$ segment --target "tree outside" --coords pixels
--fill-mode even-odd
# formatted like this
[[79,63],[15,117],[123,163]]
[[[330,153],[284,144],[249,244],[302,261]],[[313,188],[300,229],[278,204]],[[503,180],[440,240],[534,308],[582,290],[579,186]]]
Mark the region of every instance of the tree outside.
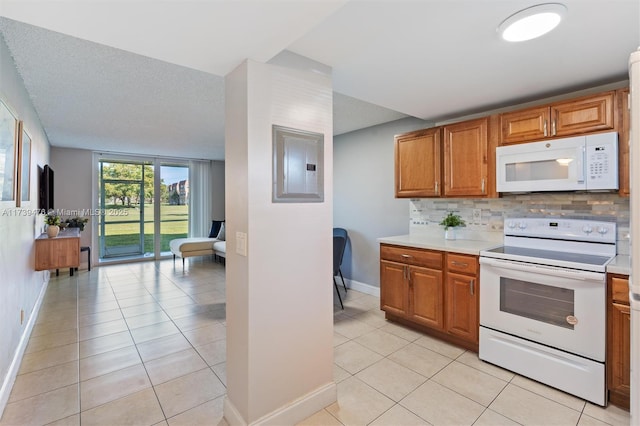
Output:
[[[153,184],[154,180],[154,169],[153,165],[128,163],[108,162],[101,162],[103,179],[109,182],[101,182],[104,190],[104,201],[103,211],[105,247],[109,248],[120,247],[139,247],[140,241],[140,226],[141,214],[144,210],[144,242],[143,253],[153,253],[154,229],[154,210],[153,206],[154,198]],[[176,195],[180,199],[180,194],[170,194],[167,185],[161,180],[160,190],[161,251],[165,252],[169,251],[169,243],[172,239],[186,237],[188,233],[188,205],[172,202]]]

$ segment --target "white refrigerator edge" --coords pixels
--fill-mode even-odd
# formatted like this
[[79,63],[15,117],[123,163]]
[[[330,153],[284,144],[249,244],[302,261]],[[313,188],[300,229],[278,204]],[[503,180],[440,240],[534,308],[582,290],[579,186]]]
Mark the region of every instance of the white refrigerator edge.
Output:
[[629,284],[631,316],[631,388],[630,403],[631,425],[640,425],[640,280],[640,49],[631,54],[629,61],[630,89],[630,137],[628,142],[630,150],[630,235],[631,263]]

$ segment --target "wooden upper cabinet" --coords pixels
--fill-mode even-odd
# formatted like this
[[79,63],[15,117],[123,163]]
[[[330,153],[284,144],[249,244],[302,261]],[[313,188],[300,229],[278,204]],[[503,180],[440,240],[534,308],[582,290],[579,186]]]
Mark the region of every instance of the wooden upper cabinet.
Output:
[[597,131],[609,130],[614,128],[614,92],[608,92],[603,94],[555,104],[551,105],[551,136],[569,136]]
[[488,118],[484,118],[443,126],[444,150],[444,195],[451,197],[463,197],[467,196],[482,197],[487,196],[487,187],[488,181],[487,177],[488,127]]
[[434,128],[402,135],[395,136],[395,191],[396,197],[414,198],[439,196],[441,192],[441,157],[440,128]]
[[630,184],[629,155],[630,151],[629,147],[630,137],[629,133],[630,123],[629,96],[629,88],[617,90],[616,97],[616,101],[618,108],[618,112],[617,116],[618,122],[617,126],[619,135],[618,145],[619,163],[619,196],[630,196]]
[[547,136],[547,130],[549,119],[549,106],[533,108],[502,114],[501,118],[502,140],[502,144],[521,142],[542,139]]
[[564,137],[593,132],[615,129],[615,92],[611,91],[600,94],[528,109],[501,114],[502,144],[536,141],[547,138]]
[[629,131],[628,88],[598,94],[485,117],[481,118],[398,135],[394,138],[395,196],[399,198],[448,197],[480,197],[485,198],[500,197],[496,191],[495,176],[496,161],[495,154],[498,145],[522,143],[613,130],[619,131],[619,194],[629,196]]

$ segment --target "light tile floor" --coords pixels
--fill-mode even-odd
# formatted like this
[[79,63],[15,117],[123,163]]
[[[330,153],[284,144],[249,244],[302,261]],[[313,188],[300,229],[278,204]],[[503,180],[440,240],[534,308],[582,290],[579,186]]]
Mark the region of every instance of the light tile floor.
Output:
[[[69,276],[52,277],[0,425],[227,425],[222,416],[223,399],[226,392],[226,368],[225,280],[224,267],[206,258],[190,258],[183,273],[180,262],[167,261],[105,266]],[[334,376],[338,391],[338,401],[303,421],[300,425],[516,425],[629,425],[629,413],[611,405],[605,409],[478,360],[477,355],[385,320],[377,298],[350,289],[345,299],[345,309],[335,308],[334,335],[335,355]]]

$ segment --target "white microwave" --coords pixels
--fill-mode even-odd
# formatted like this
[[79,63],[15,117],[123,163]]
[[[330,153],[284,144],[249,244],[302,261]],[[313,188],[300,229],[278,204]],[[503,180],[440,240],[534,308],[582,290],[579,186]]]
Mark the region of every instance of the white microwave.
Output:
[[498,192],[526,192],[592,190],[602,191],[618,189],[618,148],[617,131],[598,134],[496,147],[496,183]]

